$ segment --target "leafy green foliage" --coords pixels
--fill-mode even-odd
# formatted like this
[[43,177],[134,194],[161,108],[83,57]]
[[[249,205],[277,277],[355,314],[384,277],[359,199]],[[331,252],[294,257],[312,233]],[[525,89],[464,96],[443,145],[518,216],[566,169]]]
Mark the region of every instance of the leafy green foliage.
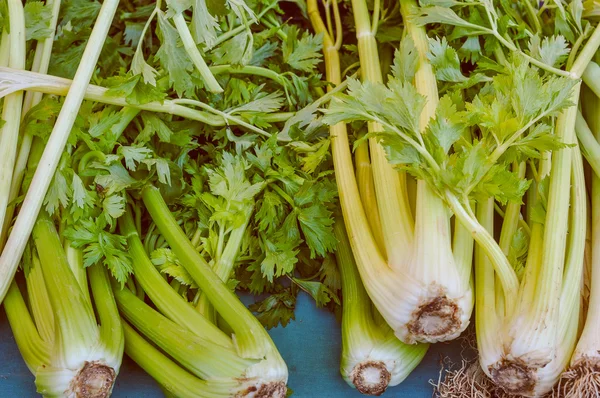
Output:
[[192,82],[191,73],[193,69],[193,64],[180,41],[179,35],[177,31],[168,20],[165,13],[159,11],[158,16],[158,26],[160,30],[160,37],[162,45],[156,53],[156,56],[165,70],[168,71],[170,83],[179,96],[185,93],[188,95],[192,94],[194,86]]
[[297,27],[293,25],[289,25],[284,30],[287,38],[283,48],[283,58],[285,62],[289,64],[292,68],[303,71],[310,71],[319,63],[322,56],[320,51],[322,46],[322,38],[320,35],[314,36],[305,31],[299,39],[299,31]]
[[[464,103],[451,96],[445,96],[439,102],[435,118],[429,121],[425,133],[421,133],[418,116],[424,107],[424,99],[410,82],[402,81],[407,74],[404,67],[398,65],[391,69],[401,75],[399,80],[394,74],[386,85],[352,80],[349,84],[348,94],[338,95],[338,101],[333,102],[324,118],[326,123],[333,124],[340,122],[365,121],[382,123],[383,131],[367,135],[379,139],[386,150],[390,161],[419,178],[428,180],[432,186],[442,192],[449,190],[461,198],[471,195],[482,197],[492,196],[502,203],[520,199],[529,186],[528,182],[520,179],[509,169],[510,163],[531,158],[539,158],[544,151],[565,147],[552,134],[552,117],[571,105],[570,98],[575,81],[543,73],[517,56],[502,72],[497,74],[476,93],[471,102]],[[445,41],[435,41],[430,56],[443,80],[460,81],[459,61],[456,54]],[[465,141],[469,130],[477,133]]]
[[[265,325],[287,324],[292,318],[297,294],[302,290],[312,295],[319,305],[331,308],[339,304],[339,273],[330,258],[336,244],[331,225],[337,199],[326,128],[315,115],[324,102],[318,102],[326,85],[319,71],[323,38],[286,21],[279,6],[266,1],[170,1],[166,4],[122,3],[112,24],[91,83],[107,87],[102,102],[84,101],[43,205],[58,220],[72,246],[83,251],[85,265],[103,263],[120,284],[130,283],[132,267],[125,238],[119,234],[117,220],[130,207],[136,212],[139,231],[147,251],[155,266],[183,297],[192,302],[200,292],[149,219],[139,197],[140,189],[150,184],[158,187],[190,240],[211,266],[231,261],[233,269],[228,284],[231,289],[246,290],[259,294],[274,294],[256,310]],[[94,0],[66,0],[59,16],[49,74],[70,78],[74,75],[102,4]],[[216,95],[207,91],[172,19],[177,12],[184,16],[199,51],[225,91]],[[48,95],[24,117],[23,132],[47,140],[63,100]],[[26,4],[27,40],[40,40],[49,35],[49,7],[36,1]],[[299,110],[310,126],[293,123],[283,141],[279,135],[291,115]],[[105,104],[117,99],[133,106],[147,105],[144,111]],[[200,117],[205,123],[182,116],[173,109]],[[26,184],[35,169],[33,161],[25,180]]]
[[52,16],[52,12],[49,6],[46,6],[42,1],[29,1],[24,6],[26,33],[26,40],[42,40],[51,36],[53,32],[50,28],[50,24]]
[[101,262],[107,267],[115,279],[123,286],[132,270],[131,259],[126,250],[126,238],[109,232],[104,229],[106,225],[100,219],[96,222],[89,220],[80,220],[77,225],[69,229],[65,233],[66,237],[70,240],[72,247],[83,249],[84,263],[85,267]]
[[258,319],[268,329],[273,328],[279,325],[286,326],[290,321],[295,319],[294,312],[296,301],[296,297],[287,289],[279,293],[272,294],[261,302],[253,304],[249,307],[251,311],[255,312]]

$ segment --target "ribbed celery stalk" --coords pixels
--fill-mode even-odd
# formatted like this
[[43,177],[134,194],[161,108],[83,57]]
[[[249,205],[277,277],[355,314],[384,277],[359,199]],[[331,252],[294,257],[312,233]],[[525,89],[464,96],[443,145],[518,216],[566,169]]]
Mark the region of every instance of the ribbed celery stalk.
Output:
[[[375,295],[371,296],[376,304],[382,305],[386,302],[395,302],[398,295],[397,284],[395,283],[394,273],[387,264],[379,249],[368,225],[368,220],[361,200],[357,182],[355,177],[346,124],[339,123],[330,127],[331,146],[333,157],[334,168],[343,217],[356,263],[366,288],[368,292],[377,291],[388,293],[390,297],[377,299]],[[321,18],[317,4],[315,0],[308,1],[310,20],[316,32],[323,35],[323,50],[325,62],[327,80],[334,84],[341,84],[341,79],[338,50],[341,43],[334,43]],[[392,309],[381,306],[380,312],[386,312],[388,317],[393,315]]]
[[[461,227],[457,228],[456,253],[453,253],[449,213],[442,200],[436,196],[424,181],[418,183],[417,194],[416,223],[413,222],[407,191],[405,176],[397,172],[388,162],[383,149],[374,138],[369,141],[374,186],[387,262],[379,251],[368,221],[363,218],[371,214],[364,206],[372,205],[373,201],[361,203],[355,180],[349,172],[353,169],[351,159],[340,146],[347,145],[347,134],[342,124],[334,126],[331,131],[334,165],[344,217],[359,270],[367,291],[379,312],[400,339],[406,343],[443,341],[457,337],[468,325],[473,302],[470,280],[472,237]],[[352,4],[363,80],[378,83],[382,81],[377,45],[375,38],[376,22],[371,23],[369,10],[365,1],[353,0]],[[427,97],[427,108],[420,117],[422,131],[435,113],[438,101],[437,82],[427,58],[428,42],[424,29],[415,26],[405,17],[405,25],[419,53],[419,68],[416,75],[417,90]],[[341,44],[341,37],[334,43],[330,36],[324,46],[327,80],[336,84],[341,80],[337,50]],[[317,6],[312,6],[311,19],[317,33],[327,33],[328,29],[320,19]],[[401,11],[406,17],[417,9],[415,1],[400,1]],[[369,125],[369,132],[380,131],[382,127],[372,121]],[[363,197],[372,198],[367,192]],[[380,11],[376,7],[374,16]]]
[[[412,251],[413,235],[413,222],[406,192],[397,173],[387,161],[384,151],[374,139],[370,141],[372,167],[387,260],[382,256],[370,227],[354,173],[345,123],[339,123],[330,127],[334,167],[343,216],[356,262],[366,289],[382,317],[388,322],[396,334],[401,340],[413,343],[418,340],[409,332],[408,324],[413,311],[421,305],[419,294],[422,290],[422,286],[402,271]],[[366,3],[360,0],[354,0],[353,6],[361,63],[361,72],[363,79],[378,82],[382,80],[375,39]],[[324,35],[324,55],[327,80],[334,84],[341,84],[338,49],[341,45],[341,36],[335,42],[320,16],[317,3],[312,0],[309,4],[309,16],[316,32]],[[382,127],[372,123],[369,126],[371,132]],[[427,309],[420,314],[428,316]],[[342,26],[337,26],[338,32]]]
[[259,359],[260,361],[247,369],[245,375],[249,379],[257,379],[258,389],[266,389],[273,392],[273,397],[286,396],[287,368],[270,337],[260,323],[229,289],[224,284],[190,242],[171,213],[157,188],[147,185],[142,191],[142,199],[152,219],[183,266],[194,280],[222,318],[231,326],[235,333],[234,339],[239,356],[246,359]]
[[[561,288],[570,287],[578,292],[579,283],[567,284],[566,257],[570,194],[568,188],[571,184],[573,156],[578,156],[577,149],[566,148],[553,153],[546,222],[544,224],[540,258],[536,259],[539,263],[539,267],[534,266],[526,272],[520,295],[520,301],[516,312],[511,319],[511,324],[505,344],[505,356],[490,367],[490,373],[495,382],[509,392],[535,396],[547,392],[553,385],[562,368],[554,375],[549,373],[564,350],[572,349],[567,342],[563,344],[560,330],[562,313],[560,312]],[[572,244],[570,248],[572,256],[579,258],[579,267],[583,267],[583,254],[585,239],[585,195],[582,209],[577,197],[573,197],[573,211],[583,212],[583,219],[574,218],[570,236],[576,235],[580,241]],[[577,111],[575,107],[571,107],[559,116],[557,122],[557,134],[564,142],[571,143],[574,139],[572,132]],[[578,306],[565,309],[567,314],[578,313]],[[579,89],[575,89],[574,98],[578,98]],[[580,182],[573,180],[574,190]],[[531,245],[535,247],[535,240]]]
[[[49,29],[52,33],[45,39],[37,43],[35,54],[31,70],[40,73],[47,73],[54,40],[54,35],[59,15],[61,0],[50,0],[46,2],[46,6],[52,8],[52,17],[50,21]],[[33,140],[33,135],[27,131],[22,137],[14,169],[10,190],[9,202],[11,202],[18,196],[24,176],[31,147]],[[22,114],[24,115],[41,101],[43,94],[38,92],[27,91],[24,96]],[[6,211],[6,216],[0,232],[0,244],[3,244],[7,236],[8,231],[15,210],[14,205],[10,205]]]
[[155,344],[195,375],[206,380],[232,379],[240,381],[240,391],[250,386],[243,384],[253,383],[252,377],[246,380],[246,370],[259,361],[254,359],[245,359],[239,356],[234,346],[224,347],[207,339],[199,337],[187,328],[177,325],[147,305],[129,290],[116,287],[114,291],[121,314],[128,322]]
[[189,373],[174,362],[141,336],[125,321],[123,322],[125,337],[125,352],[132,359],[143,369],[155,379],[163,388],[177,397],[184,398],[218,398],[235,396],[239,388],[239,382],[234,380],[205,381],[198,378]]
[[[55,322],[53,313],[39,258],[36,251],[32,252],[32,262],[25,273],[27,292],[29,299],[29,304],[35,324],[40,336],[46,343],[51,344],[54,342],[55,334]],[[10,305],[5,302],[5,305]]]
[[[15,165],[23,101],[23,91],[17,91],[6,96],[2,108],[2,119],[4,123],[0,130],[0,229],[4,224],[10,197],[10,189]],[[26,56],[25,39],[26,34],[25,27],[25,18],[22,0],[17,0],[7,0],[10,33],[9,67],[17,69],[24,69]],[[8,280],[4,289],[8,288],[9,280]],[[9,279],[13,278],[11,274]]]
[[340,369],[342,375],[348,384],[354,387],[363,394],[372,395],[381,395],[388,386],[395,386],[402,382],[421,361],[428,348],[428,344],[405,345],[395,336],[393,330],[386,324],[380,325],[375,322],[371,309],[371,302],[361,282],[356,266],[348,238],[341,218],[335,225],[335,235],[339,242],[336,252],[336,257],[342,280],[343,309],[342,322],[342,355]]
[[373,236],[379,249],[384,257],[386,256],[384,240],[382,230],[382,225],[377,205],[377,201],[373,178],[373,172],[369,156],[368,143],[364,142],[355,149],[356,173],[356,178],[363,207],[367,213],[367,217],[371,230]]
[[[388,162],[383,147],[374,139],[370,139],[369,143],[373,173],[373,177],[388,261],[392,269],[402,268],[410,254],[410,249],[413,239],[414,224],[411,215],[409,203],[407,202],[406,187],[401,186],[397,171]],[[374,33],[375,27],[371,25],[370,14],[366,1],[362,0],[352,0],[352,6],[357,38],[362,80],[382,83],[382,75],[380,67],[377,44]],[[369,123],[369,132],[381,131],[382,126],[375,123]],[[385,311],[381,311],[383,316],[387,319]]]
[[[584,327],[570,362],[570,367],[562,376],[559,391],[562,396],[570,398],[594,396],[600,387],[600,335],[598,331],[600,327],[600,312],[596,310],[600,307],[600,178],[595,168],[591,178],[592,238],[592,265],[590,281],[591,289],[587,315]],[[596,139],[600,141],[600,100],[588,87],[583,88],[582,105],[583,111]]]
[[3,299],[16,271],[18,265],[52,179],[83,100],[85,92],[91,78],[120,0],[105,0],[100,10],[99,15],[94,26],[72,83],[47,144],[37,169],[25,197],[20,211],[10,235],[0,257],[0,301]]
[[9,288],[4,304],[5,311],[15,339],[18,348],[25,363],[31,372],[35,374],[37,369],[50,363],[51,352],[49,344],[40,336],[17,284],[14,281]]
[[[578,145],[553,151],[550,166],[545,158],[540,161],[540,179],[550,171],[545,221],[543,225],[533,223],[527,263],[514,310],[501,311],[492,304],[491,291],[499,294],[489,270],[477,268],[477,292],[477,304],[478,308],[477,331],[481,364],[484,371],[495,383],[509,393],[527,396],[539,396],[549,391],[566,365],[575,343],[579,313],[581,281],[583,271],[586,231],[586,202],[582,160]],[[576,105],[566,109],[557,117],[555,134],[563,143],[574,144],[577,109]],[[600,29],[597,28],[577,57],[569,73],[571,77],[580,78],[600,44]],[[575,85],[571,98],[574,104],[578,104],[581,81]],[[505,290],[503,294],[504,300],[513,299]],[[489,245],[486,249],[490,255],[494,245]]]
[[151,300],[161,313],[179,325],[185,327],[197,335],[223,347],[234,347],[231,338],[224,334],[212,323],[200,314],[172,288],[152,263],[148,256],[134,224],[130,208],[119,220],[120,233],[127,238],[129,252],[132,257],[132,262],[134,274],[137,281]]
[[123,349],[123,335],[115,303],[111,291],[107,273],[100,265],[94,265],[90,272],[92,289],[100,324],[97,323],[92,304],[85,296],[70,268],[53,221],[43,211],[34,227],[33,238],[38,252],[50,303],[55,317],[55,335],[49,362],[46,366],[38,368],[35,374],[38,392],[46,396],[61,396],[65,395],[88,396],[92,392],[98,397],[106,397],[110,394],[120,367]]
[[[455,338],[468,326],[473,304],[473,294],[470,284],[471,257],[461,257],[462,262],[455,263],[452,248],[452,239],[450,235],[450,214],[440,197],[435,194],[426,181],[417,180],[417,192],[415,230],[415,237],[412,254],[406,268],[408,274],[422,284],[423,291],[418,298],[418,307],[413,309],[411,313],[419,313],[419,318],[409,320],[409,332],[415,335],[415,339],[435,342]],[[420,116],[420,127],[423,134],[430,120],[435,117],[438,101],[437,81],[432,67],[428,60],[429,44],[425,28],[411,22],[411,16],[419,11],[415,0],[401,0],[400,5],[406,31],[413,42],[418,54],[418,66],[415,76],[415,86],[418,92],[426,98],[425,106]],[[465,228],[457,223],[457,231]],[[437,307],[435,311],[429,310],[433,306]]]

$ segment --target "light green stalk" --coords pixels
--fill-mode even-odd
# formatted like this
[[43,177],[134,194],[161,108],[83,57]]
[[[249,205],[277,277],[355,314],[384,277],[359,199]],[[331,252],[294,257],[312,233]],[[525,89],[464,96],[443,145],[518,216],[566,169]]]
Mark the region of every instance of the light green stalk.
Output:
[[[29,267],[26,273],[27,289],[31,311],[36,327],[41,338],[50,346],[53,344],[55,336],[55,320],[47,289],[45,283],[40,261],[37,254],[37,250],[32,252],[32,263]],[[5,301],[5,305],[8,305]]]
[[224,347],[204,338],[199,337],[187,328],[178,325],[157,312],[150,307],[128,290],[116,287],[114,291],[120,311],[126,320],[144,335],[196,376],[205,380],[234,379],[243,379],[247,369],[259,361],[239,357],[234,346]]
[[222,332],[211,322],[201,315],[172,288],[152,263],[148,256],[134,224],[130,208],[119,220],[120,233],[127,238],[129,252],[132,257],[133,268],[136,279],[145,292],[162,314],[179,325],[185,327],[200,337],[224,347],[234,347],[231,339]]
[[[22,137],[15,165],[10,189],[9,202],[11,202],[18,196],[26,169],[29,155],[33,141],[33,136],[30,132],[26,132]],[[37,43],[33,62],[31,70],[43,74],[47,73],[48,69],[54,41],[54,34],[50,34],[47,38]],[[22,115],[26,115],[27,112],[41,101],[43,94],[38,92],[26,91],[23,103]],[[61,2],[60,0],[50,0],[45,3],[47,7],[52,7],[52,17],[50,21],[49,28],[53,33],[55,31],[59,14]],[[15,209],[14,205],[10,205],[7,209],[4,224],[0,233],[0,243],[3,244],[7,236],[8,231]]]
[[[597,310],[600,305],[600,250],[597,250],[600,246],[600,178],[595,168],[591,178],[592,234],[592,266],[590,280],[590,293],[588,309],[584,327],[570,362],[570,369],[565,372],[560,384],[565,386],[563,389],[568,397],[582,397],[593,396],[600,386],[600,378],[597,370],[600,365],[600,336],[597,331],[600,326],[600,314]],[[600,140],[600,99],[586,86],[583,91],[582,102],[583,111],[596,139]],[[594,142],[598,146],[598,141]]]
[[233,380],[205,381],[198,378],[189,373],[165,355],[136,332],[125,320],[123,324],[125,335],[125,351],[129,357],[133,360],[169,392],[177,397],[184,398],[217,398],[234,396],[240,391],[240,385],[239,381]]
[[49,299],[55,319],[55,335],[49,364],[36,370],[36,385],[40,393],[46,396],[79,395],[84,388],[96,392],[98,397],[105,397],[109,396],[120,367],[123,347],[123,336],[115,304],[111,294],[107,275],[100,265],[94,265],[90,273],[92,288],[101,326],[98,327],[92,305],[82,290],[70,267],[59,237],[53,222],[43,211],[33,229],[33,238],[40,260]]
[[247,370],[246,377],[251,378],[258,377],[262,385],[271,385],[278,391],[284,388],[288,375],[286,366],[268,334],[260,323],[224,284],[190,242],[169,210],[158,189],[150,185],[142,189],[142,199],[152,219],[183,266],[222,317],[233,329],[235,333],[235,343],[240,356],[249,359],[261,359],[261,361]]
[[50,355],[49,344],[42,338],[38,332],[17,284],[13,282],[10,287],[4,302],[4,308],[16,342],[25,363],[31,372],[35,374],[37,369],[50,363]]
[[387,324],[377,324],[373,318],[371,307],[371,302],[362,284],[353,256],[350,244],[341,218],[335,225],[335,234],[338,241],[336,257],[342,280],[343,309],[342,322],[342,357],[340,365],[340,371],[344,379],[349,385],[358,389],[361,393],[371,395],[379,395],[385,391],[388,386],[394,386],[400,384],[422,360],[428,348],[428,344],[407,345],[398,340],[393,331]]
[[[4,224],[7,213],[7,209],[10,199],[10,189],[16,157],[23,101],[23,91],[18,91],[6,96],[2,109],[2,119],[4,123],[0,131],[0,229]],[[8,65],[12,68],[17,69],[24,69],[26,56],[25,51],[25,19],[22,0],[8,0],[8,12],[10,31],[10,52]],[[9,281],[4,289],[8,288]],[[0,243],[3,241],[0,235]]]
[[208,67],[196,45],[182,13],[176,13],[173,18],[177,30],[187,53],[202,77],[209,90],[214,93],[221,93],[223,90]]
[[93,73],[113,18],[120,0],[106,0],[102,5],[97,19],[83,54],[82,61],[78,67],[72,83],[47,144],[37,169],[34,175],[11,233],[0,257],[0,300],[3,299],[16,271],[16,269],[32,230],[46,194],[83,100],[85,92]]

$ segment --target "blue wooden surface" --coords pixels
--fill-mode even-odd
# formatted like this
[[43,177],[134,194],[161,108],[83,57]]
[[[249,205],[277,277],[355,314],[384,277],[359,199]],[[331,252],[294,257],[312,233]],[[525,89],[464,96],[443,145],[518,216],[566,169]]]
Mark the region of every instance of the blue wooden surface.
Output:
[[[302,292],[297,301],[296,320],[285,328],[277,328],[270,331],[271,336],[278,347],[289,368],[289,387],[293,389],[295,398],[346,398],[363,397],[359,393],[347,386],[340,376],[338,371],[341,346],[340,333],[340,326],[331,313],[315,308],[314,302]],[[0,310],[0,397],[37,397],[32,376],[21,359],[3,310]],[[457,357],[460,350],[456,344],[438,344],[431,347],[426,357],[417,369],[400,385],[389,389],[383,396],[388,397],[431,398],[432,388],[428,381],[438,378],[441,355]],[[151,398],[163,396],[155,382],[130,360],[126,357],[112,396],[118,398],[146,397]]]

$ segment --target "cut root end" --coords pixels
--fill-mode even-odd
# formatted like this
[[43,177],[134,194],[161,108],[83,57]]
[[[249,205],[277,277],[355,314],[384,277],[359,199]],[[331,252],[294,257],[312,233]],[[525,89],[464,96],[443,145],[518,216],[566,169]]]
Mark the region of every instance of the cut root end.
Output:
[[352,371],[351,376],[352,382],[359,392],[366,395],[378,396],[384,393],[387,388],[391,378],[391,375],[384,363],[380,361],[370,361],[357,364]]
[[255,386],[251,386],[240,392],[235,395],[235,398],[285,398],[287,393],[287,388],[285,382],[281,381],[271,382],[262,384]]
[[600,397],[600,360],[592,361],[587,359],[578,362],[575,366],[569,368],[562,374],[559,382],[553,392],[553,396],[564,398],[595,398]]
[[445,296],[439,296],[420,306],[418,310],[414,312],[411,322],[408,325],[409,332],[414,336],[417,341],[432,342],[444,340],[444,337],[453,335],[461,329],[460,308],[456,303]]
[[494,383],[508,393],[515,395],[527,395],[532,393],[536,384],[536,380],[534,370],[523,363],[518,361],[504,359],[489,369]]
[[75,378],[73,379],[71,389],[77,398],[106,398],[110,396],[116,377],[116,373],[113,368],[98,362],[86,362]]

